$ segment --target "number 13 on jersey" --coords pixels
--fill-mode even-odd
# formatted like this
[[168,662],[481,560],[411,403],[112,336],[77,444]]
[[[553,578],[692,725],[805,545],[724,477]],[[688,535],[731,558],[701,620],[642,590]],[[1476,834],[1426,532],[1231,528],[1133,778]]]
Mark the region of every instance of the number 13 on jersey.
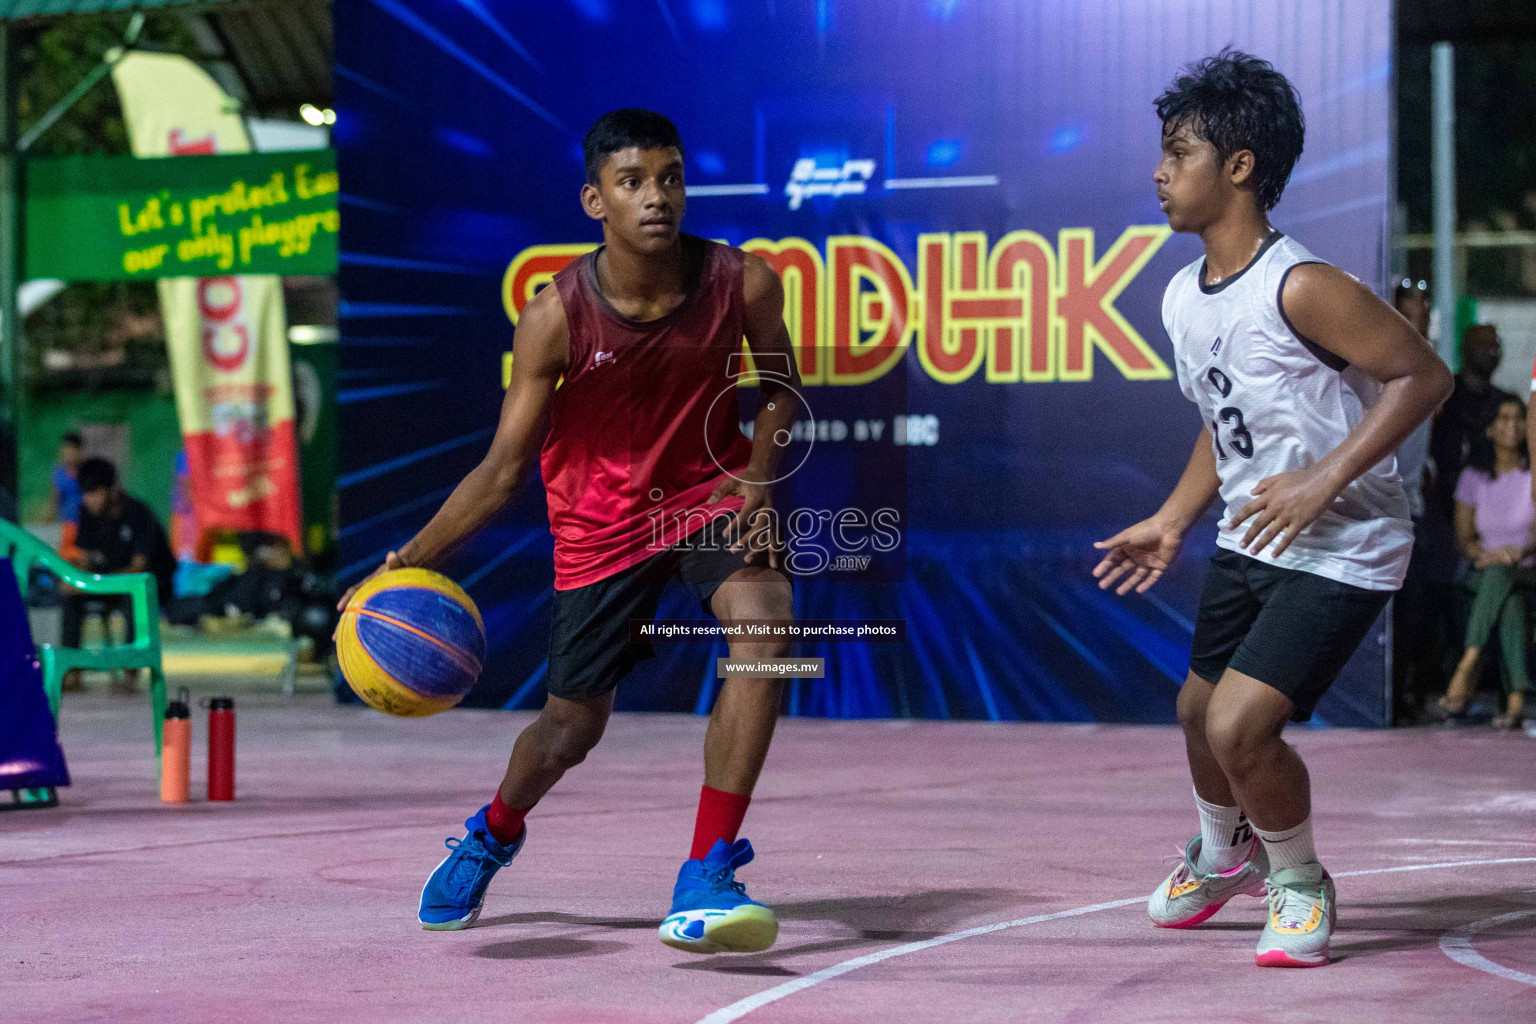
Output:
[[[1217,414],[1218,422],[1210,423],[1216,454],[1223,462],[1228,456],[1222,444],[1222,425],[1226,426],[1229,445],[1236,454],[1245,459],[1252,459],[1254,452],[1254,442],[1251,434],[1245,425],[1242,411],[1234,406],[1227,406],[1220,409]],[[1219,368],[1211,367],[1207,373],[1207,378],[1224,399],[1229,397],[1232,391],[1231,381]]]

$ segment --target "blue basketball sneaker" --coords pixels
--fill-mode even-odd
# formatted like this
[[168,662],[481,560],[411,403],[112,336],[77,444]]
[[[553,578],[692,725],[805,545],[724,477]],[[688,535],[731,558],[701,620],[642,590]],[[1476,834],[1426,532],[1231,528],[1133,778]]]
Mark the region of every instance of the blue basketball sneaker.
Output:
[[687,860],[680,870],[670,913],[659,928],[659,938],[667,946],[696,953],[735,952],[758,952],[770,948],[777,938],[778,922],[771,908],[749,899],[742,884],[734,879],[734,870],[750,862],[754,855],[750,842],[739,838],[733,845],[720,838],[704,858]]
[[480,914],[485,893],[491,879],[499,869],[510,864],[526,840],[527,828],[525,824],[515,843],[504,847],[490,835],[486,822],[486,805],[464,823],[469,833],[462,839],[448,838],[444,843],[452,852],[438,865],[423,887],[418,917],[423,928],[429,930],[458,930],[470,927]]

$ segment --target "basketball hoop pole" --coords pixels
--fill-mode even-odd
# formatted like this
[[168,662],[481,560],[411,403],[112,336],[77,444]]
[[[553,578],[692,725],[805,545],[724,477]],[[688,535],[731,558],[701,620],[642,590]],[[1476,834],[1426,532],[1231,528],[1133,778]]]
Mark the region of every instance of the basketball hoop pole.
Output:
[[1456,327],[1457,286],[1455,253],[1456,209],[1454,48],[1450,42],[1436,42],[1431,50],[1432,198],[1432,216],[1434,240],[1432,293],[1436,324],[1435,346],[1444,361],[1454,369],[1458,367],[1458,341]]

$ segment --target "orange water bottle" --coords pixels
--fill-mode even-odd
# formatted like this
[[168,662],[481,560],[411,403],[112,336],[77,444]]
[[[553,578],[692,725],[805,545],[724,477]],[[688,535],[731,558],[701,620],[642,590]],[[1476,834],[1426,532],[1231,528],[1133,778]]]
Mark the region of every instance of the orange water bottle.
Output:
[[183,687],[178,690],[177,698],[168,704],[163,721],[161,767],[161,800],[167,803],[185,803],[189,801],[190,763],[190,744],[191,740],[189,688]]

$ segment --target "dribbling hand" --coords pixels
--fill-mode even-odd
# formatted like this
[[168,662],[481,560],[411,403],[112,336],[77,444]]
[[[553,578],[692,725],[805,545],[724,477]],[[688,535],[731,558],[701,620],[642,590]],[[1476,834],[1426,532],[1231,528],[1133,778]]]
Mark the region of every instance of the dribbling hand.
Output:
[[1182,535],[1154,519],[1147,519],[1106,540],[1094,543],[1094,547],[1105,552],[1103,559],[1095,567],[1092,574],[1099,582],[1100,590],[1107,590],[1120,581],[1114,592],[1121,597],[1131,592],[1144,593],[1154,585],[1175,561],[1182,545]]
[[[356,591],[367,581],[384,572],[405,568],[404,564],[395,551],[391,551],[386,554],[384,563],[367,576],[346,590],[339,600],[336,606],[338,611],[344,611]],[[338,624],[337,631],[333,631],[333,642],[337,639],[339,628]]]

